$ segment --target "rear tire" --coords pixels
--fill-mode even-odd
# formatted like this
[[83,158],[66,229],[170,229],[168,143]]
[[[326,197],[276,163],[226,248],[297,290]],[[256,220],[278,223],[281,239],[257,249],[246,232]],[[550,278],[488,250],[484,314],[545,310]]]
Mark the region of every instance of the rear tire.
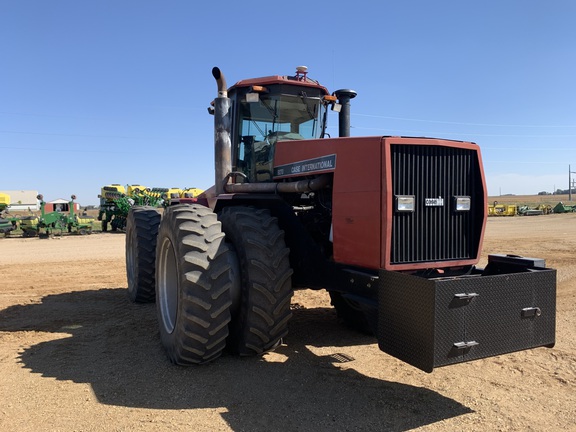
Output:
[[247,207],[229,207],[223,209],[219,216],[225,233],[238,264],[240,284],[239,304],[233,310],[228,347],[232,352],[242,355],[255,355],[274,349],[288,333],[288,322],[291,317],[290,303],[293,292],[291,284],[291,276],[293,272],[289,264],[289,250],[284,243],[284,232],[278,226],[277,219],[271,216],[268,211]]
[[127,225],[125,245],[126,249],[126,268],[128,284],[128,296],[130,301],[138,303],[150,303],[155,301],[155,267],[157,238],[161,217],[157,210],[151,207],[135,207],[130,210],[127,219]]
[[230,291],[231,283],[229,253],[217,216],[209,208],[198,205],[177,205],[166,210],[160,224],[156,256],[156,301],[161,340],[171,361],[179,365],[198,364],[212,361],[220,356],[225,346],[230,318]]

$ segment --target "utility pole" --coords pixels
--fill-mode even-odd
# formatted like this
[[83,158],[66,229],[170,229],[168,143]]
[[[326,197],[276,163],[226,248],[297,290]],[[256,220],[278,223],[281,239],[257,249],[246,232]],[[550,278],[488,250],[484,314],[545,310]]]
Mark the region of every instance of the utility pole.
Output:
[[569,201],[572,201],[572,182],[571,175],[572,173],[576,174],[576,172],[572,172],[571,170],[571,166],[569,164]]

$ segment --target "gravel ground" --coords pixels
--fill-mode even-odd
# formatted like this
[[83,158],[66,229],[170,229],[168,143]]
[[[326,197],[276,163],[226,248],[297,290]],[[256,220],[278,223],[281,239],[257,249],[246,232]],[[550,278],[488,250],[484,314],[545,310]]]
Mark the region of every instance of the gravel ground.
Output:
[[211,365],[187,368],[170,365],[159,342],[155,305],[134,305],[127,300],[124,261],[124,234],[109,233],[46,239],[0,238],[0,401],[0,431],[373,431],[377,430],[460,431],[576,431],[576,214],[557,215],[489,219],[484,253],[514,253],[545,258],[549,266],[558,269],[557,345],[551,349],[541,348],[438,369],[429,375],[380,352],[374,339],[350,331],[338,324],[326,292],[297,291],[293,300],[293,317],[285,344],[273,352],[257,358],[238,358],[227,354]]

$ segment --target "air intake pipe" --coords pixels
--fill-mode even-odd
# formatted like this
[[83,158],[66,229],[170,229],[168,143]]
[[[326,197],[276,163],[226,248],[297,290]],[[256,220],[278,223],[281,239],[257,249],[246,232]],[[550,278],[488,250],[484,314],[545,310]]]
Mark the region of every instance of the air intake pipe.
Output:
[[272,193],[305,193],[315,191],[317,191],[326,187],[331,183],[331,176],[328,174],[324,174],[313,179],[300,180],[291,182],[276,182],[254,183],[226,184],[224,187],[227,193]]
[[231,163],[231,115],[230,111],[231,103],[230,99],[228,98],[226,82],[225,78],[218,67],[213,67],[212,73],[217,82],[218,92],[218,96],[214,101],[214,143],[215,165],[215,193],[218,195],[225,193],[225,179],[232,170]]
[[339,114],[339,137],[350,137],[350,100],[354,98],[358,94],[354,90],[348,89],[342,89],[334,92],[335,96],[336,96],[341,107]]

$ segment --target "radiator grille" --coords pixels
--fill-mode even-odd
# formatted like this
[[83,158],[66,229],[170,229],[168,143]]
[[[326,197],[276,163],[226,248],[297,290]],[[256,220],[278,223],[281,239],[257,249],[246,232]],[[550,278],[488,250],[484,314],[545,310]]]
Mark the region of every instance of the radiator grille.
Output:
[[[391,264],[402,264],[473,259],[477,257],[483,220],[484,198],[481,174],[476,150],[436,145],[391,145],[391,159],[393,196],[404,195],[414,195],[416,201],[415,211],[404,213],[393,211],[391,247]],[[453,199],[457,196],[471,196],[471,211],[455,212]],[[444,206],[426,206],[425,201],[430,198],[443,198]]]

